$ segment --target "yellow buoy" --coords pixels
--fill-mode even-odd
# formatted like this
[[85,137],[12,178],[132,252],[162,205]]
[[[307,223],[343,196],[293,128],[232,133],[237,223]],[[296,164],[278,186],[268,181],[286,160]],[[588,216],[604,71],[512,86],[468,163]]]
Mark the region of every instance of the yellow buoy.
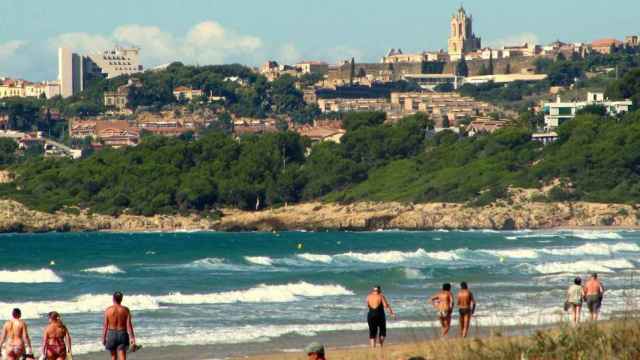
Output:
[[303,249],[303,244],[301,243],[299,243],[297,249],[298,247],[298,251],[299,250]]
[[505,257],[500,257],[500,262],[503,263],[505,262]]

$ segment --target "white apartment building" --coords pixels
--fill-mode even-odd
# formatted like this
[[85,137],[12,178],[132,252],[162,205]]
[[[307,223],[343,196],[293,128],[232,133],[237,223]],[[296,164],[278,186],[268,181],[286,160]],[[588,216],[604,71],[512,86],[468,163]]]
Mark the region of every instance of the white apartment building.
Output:
[[69,97],[81,92],[84,87],[84,69],[82,56],[71,52],[71,50],[64,48],[59,48],[58,53],[58,79],[60,86],[60,92],[63,98]]
[[609,115],[617,115],[628,111],[632,104],[632,100],[615,101],[611,101],[605,98],[603,93],[594,93],[588,92],[586,101],[578,102],[562,102],[561,98],[558,96],[556,102],[544,104],[545,120],[545,128],[548,130],[554,130],[567,120],[573,119],[578,111],[590,105],[599,105],[604,107]]
[[118,76],[135,74],[143,71],[143,67],[139,62],[139,57],[140,49],[136,48],[127,48],[117,47],[98,53],[83,55],[74,53],[69,49],[63,48],[59,48],[58,55],[59,73],[58,78],[62,97],[68,97],[77,94],[84,89],[84,82],[87,75],[100,76],[107,78],[113,78]]
[[115,47],[117,48],[105,50],[101,53],[90,54],[85,56],[88,59],[92,61],[87,64],[86,72],[101,74],[107,78],[112,78],[124,75],[129,75],[141,72],[143,71],[143,67],[139,62],[139,58],[140,48],[129,48]]

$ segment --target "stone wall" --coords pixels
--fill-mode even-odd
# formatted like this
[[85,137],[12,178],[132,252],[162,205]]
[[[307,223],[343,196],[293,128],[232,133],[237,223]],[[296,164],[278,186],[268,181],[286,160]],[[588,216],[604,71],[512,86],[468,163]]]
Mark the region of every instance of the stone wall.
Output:
[[[505,74],[506,72],[507,64],[510,64],[510,73],[514,74],[521,73],[522,70],[535,67],[534,62],[535,64],[536,57],[513,57],[515,58],[493,59],[494,67],[494,74]],[[469,76],[475,76],[480,75],[480,71],[483,65],[488,68],[489,64],[489,60],[468,60],[467,63],[469,70]],[[444,73],[454,73],[457,62],[449,63],[445,64]]]

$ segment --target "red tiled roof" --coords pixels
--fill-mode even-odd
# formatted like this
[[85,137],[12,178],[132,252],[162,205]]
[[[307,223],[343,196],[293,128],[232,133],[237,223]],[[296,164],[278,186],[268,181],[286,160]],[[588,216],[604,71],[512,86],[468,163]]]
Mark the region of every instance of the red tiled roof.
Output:
[[608,47],[613,45],[617,46],[622,44],[622,42],[616,39],[610,38],[607,38],[603,39],[599,39],[592,42],[592,46],[595,47]]

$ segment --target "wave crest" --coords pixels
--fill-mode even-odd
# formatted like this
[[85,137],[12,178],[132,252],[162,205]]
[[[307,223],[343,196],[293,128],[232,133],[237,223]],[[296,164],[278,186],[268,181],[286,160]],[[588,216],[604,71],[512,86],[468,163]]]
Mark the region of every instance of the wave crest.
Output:
[[249,256],[245,256],[244,258],[247,262],[258,265],[265,266],[271,266],[273,265],[273,261],[270,257],[262,256],[252,256],[254,257]]
[[305,297],[317,297],[330,296],[353,295],[353,292],[339,285],[316,285],[305,282],[298,282],[300,283],[281,285],[270,285],[262,284],[246,290],[242,290],[205,294],[189,294],[175,293],[157,298],[162,303],[187,305],[185,304],[218,304],[241,303],[264,303],[291,302],[297,301]]
[[43,269],[37,270],[0,270],[0,283],[62,283],[63,279],[56,274],[51,269]]
[[122,270],[122,269],[115,265],[107,265],[107,266],[88,268],[81,271],[84,272],[91,273],[106,274],[122,274],[126,272]]

